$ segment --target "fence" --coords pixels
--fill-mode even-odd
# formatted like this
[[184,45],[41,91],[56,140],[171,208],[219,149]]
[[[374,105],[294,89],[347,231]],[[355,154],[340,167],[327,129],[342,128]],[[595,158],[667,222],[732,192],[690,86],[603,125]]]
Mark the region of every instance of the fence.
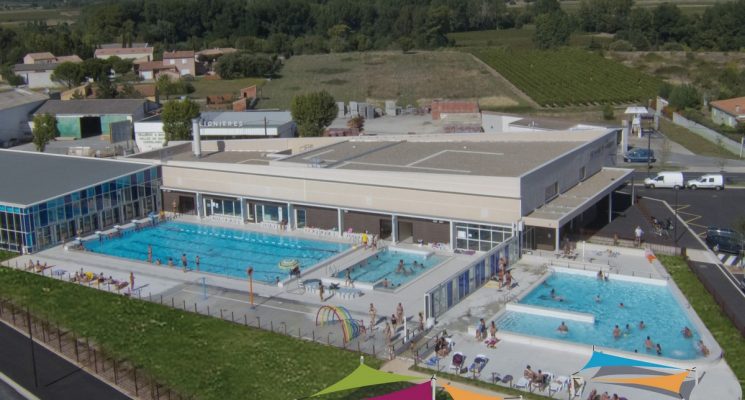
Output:
[[743,156],[743,144],[735,141],[713,130],[686,118],[677,113],[672,113],[672,122],[677,125],[686,128],[694,133],[715,144],[723,146],[727,150],[732,153],[738,155]]
[[159,383],[152,378],[140,367],[128,360],[115,358],[87,338],[79,337],[73,332],[66,330],[55,323],[38,317],[8,299],[0,298],[0,320],[31,336],[38,342],[42,343],[51,350],[60,354],[83,369],[98,376],[108,383],[116,386],[131,397],[148,400],[179,400],[193,398],[179,393]]

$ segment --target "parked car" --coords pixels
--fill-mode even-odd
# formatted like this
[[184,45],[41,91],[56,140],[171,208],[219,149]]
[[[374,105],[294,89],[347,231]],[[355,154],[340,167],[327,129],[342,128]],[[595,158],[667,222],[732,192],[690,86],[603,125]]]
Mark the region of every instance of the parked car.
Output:
[[735,254],[739,255],[743,250],[743,243],[742,239],[737,237],[726,235],[707,235],[705,242],[713,251],[718,252],[722,252]]
[[707,227],[706,236],[727,236],[739,238],[741,236],[740,233],[732,229],[726,228],[715,227],[709,226],[711,227]]
[[657,161],[654,155],[654,150],[643,148],[635,148],[628,151],[623,157],[624,162],[640,163],[643,162],[645,163],[649,161],[653,163]]
[[679,189],[684,187],[684,183],[683,174],[680,172],[660,172],[654,177],[650,178],[646,178],[644,181],[645,187],[652,188],[670,188]]
[[723,175],[719,174],[707,174],[698,178],[690,180],[686,182],[686,187],[695,190],[699,188],[706,188],[719,190],[724,189],[724,179]]

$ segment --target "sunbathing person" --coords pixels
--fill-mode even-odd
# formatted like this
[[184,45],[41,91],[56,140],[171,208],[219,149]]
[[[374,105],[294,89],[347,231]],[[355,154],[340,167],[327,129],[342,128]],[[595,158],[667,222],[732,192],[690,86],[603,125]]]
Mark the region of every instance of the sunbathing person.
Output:
[[530,365],[527,365],[523,372],[523,377],[531,381],[532,382],[536,375],[534,371],[532,370]]

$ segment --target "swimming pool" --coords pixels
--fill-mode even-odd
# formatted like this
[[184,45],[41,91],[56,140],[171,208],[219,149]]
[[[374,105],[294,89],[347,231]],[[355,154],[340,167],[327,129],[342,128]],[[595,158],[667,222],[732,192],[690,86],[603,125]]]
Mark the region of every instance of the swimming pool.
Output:
[[[647,351],[644,344],[648,335],[653,343],[660,343],[664,357],[679,359],[694,359],[702,356],[696,348],[699,336],[684,310],[680,306],[667,286],[663,285],[617,280],[601,281],[593,277],[571,273],[555,272],[519,302],[520,304],[594,315],[595,323],[575,321],[560,317],[541,316],[520,312],[507,311],[497,322],[500,329],[528,335],[575,342],[646,354],[656,354],[656,351]],[[563,320],[569,326],[569,332],[562,334],[556,330]],[[685,338],[680,331],[687,325],[693,332],[693,337]],[[616,324],[623,334],[617,339],[612,335]],[[647,326],[643,329],[638,328],[641,320]],[[596,295],[600,295],[600,302],[596,302]],[[552,288],[556,297],[551,297]],[[627,323],[630,329],[626,330]]]
[[[393,248],[384,248],[362,261],[348,268],[351,272],[351,278],[355,281],[367,282],[383,286],[384,279],[388,279],[388,284],[391,288],[400,286],[410,281],[444,261],[446,257],[434,255],[430,253],[404,250]],[[397,273],[396,271],[401,260],[403,260],[406,273]],[[342,280],[346,278],[346,269],[337,273],[336,277]],[[414,264],[415,260],[417,263],[416,267]]]
[[102,241],[93,240],[84,243],[85,250],[125,258],[146,261],[148,244],[152,246],[154,263],[158,258],[166,266],[171,257],[176,267],[181,267],[181,256],[185,253],[188,260],[188,268],[195,268],[195,257],[200,256],[200,271],[247,279],[246,270],[249,265],[254,268],[253,279],[265,282],[274,282],[276,278],[285,279],[289,272],[278,267],[279,262],[285,259],[298,259],[302,270],[308,268],[345,250],[351,246],[345,244],[301,239],[289,236],[283,236],[179,222],[171,221],[138,231],[129,231],[121,237]]

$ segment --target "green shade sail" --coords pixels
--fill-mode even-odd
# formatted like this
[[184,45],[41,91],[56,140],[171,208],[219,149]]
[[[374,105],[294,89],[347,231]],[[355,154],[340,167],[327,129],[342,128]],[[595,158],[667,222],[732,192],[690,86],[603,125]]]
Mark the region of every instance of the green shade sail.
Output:
[[317,393],[310,397],[314,397],[340,391],[375,385],[385,384],[399,382],[404,382],[428,379],[426,378],[402,375],[394,374],[377,370],[368,366],[361,364],[357,369],[347,376],[336,383]]

